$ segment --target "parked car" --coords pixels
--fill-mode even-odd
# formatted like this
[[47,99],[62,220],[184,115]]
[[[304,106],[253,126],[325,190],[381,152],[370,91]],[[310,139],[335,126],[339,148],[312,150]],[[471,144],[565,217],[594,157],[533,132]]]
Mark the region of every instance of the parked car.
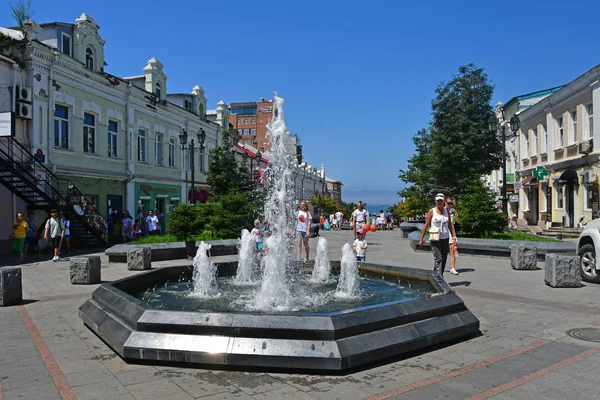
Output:
[[597,262],[596,255],[600,253],[600,219],[596,219],[587,223],[584,228],[579,237],[577,245],[577,254],[580,258],[581,278],[585,281],[593,283],[600,283],[600,266]]

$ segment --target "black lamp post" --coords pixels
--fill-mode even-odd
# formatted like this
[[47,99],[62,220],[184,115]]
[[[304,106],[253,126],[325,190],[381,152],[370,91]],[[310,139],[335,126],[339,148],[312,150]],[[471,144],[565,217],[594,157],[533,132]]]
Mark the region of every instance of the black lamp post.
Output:
[[[508,207],[507,205],[508,201],[507,197],[506,166],[506,142],[507,138],[506,131],[506,124],[503,123],[501,127],[502,156],[502,185],[501,198],[503,210],[502,211],[507,220],[508,218]],[[510,127],[511,133],[510,138],[516,137],[520,126],[520,120],[515,114],[510,120]],[[498,123],[496,115],[492,114],[488,120],[490,132],[497,134],[498,130]],[[504,110],[502,110],[502,119],[504,123]]]
[[[195,167],[194,154],[195,150],[194,139],[192,138],[189,146],[187,143],[188,135],[185,129],[182,129],[182,134],[179,135],[182,151],[186,151],[184,150],[189,147],[190,155],[191,184],[192,189],[191,198],[189,201],[190,204],[195,204]],[[205,131],[201,128],[199,134],[198,132],[197,137],[199,144],[198,149],[201,153],[203,151],[206,135]]]

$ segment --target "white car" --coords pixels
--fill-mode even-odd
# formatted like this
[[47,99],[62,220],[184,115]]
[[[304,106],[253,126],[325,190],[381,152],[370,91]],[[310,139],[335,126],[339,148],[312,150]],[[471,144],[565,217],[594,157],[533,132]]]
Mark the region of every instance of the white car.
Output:
[[585,281],[593,283],[600,283],[600,266],[597,262],[596,254],[600,254],[600,219],[596,219],[587,223],[584,228],[579,237],[577,245],[577,254],[580,258],[581,277]]

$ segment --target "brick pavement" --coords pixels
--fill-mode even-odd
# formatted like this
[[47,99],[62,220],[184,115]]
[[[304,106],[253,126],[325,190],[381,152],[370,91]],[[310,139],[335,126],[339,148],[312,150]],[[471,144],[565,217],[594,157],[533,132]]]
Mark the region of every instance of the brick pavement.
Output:
[[[340,376],[230,371],[127,364],[81,323],[76,310],[98,285],[70,285],[68,261],[56,262],[46,261],[23,265],[24,306],[0,308],[0,400],[17,399],[214,399],[388,399],[430,399],[440,397],[448,399],[600,399],[600,344],[569,338],[565,332],[572,328],[600,326],[600,285],[587,284],[580,289],[553,289],[543,284],[543,271],[512,271],[508,260],[460,255],[457,266],[461,275],[445,277],[481,322],[482,335],[466,341]],[[430,268],[433,262],[430,254],[413,252],[399,230],[368,233],[369,261],[386,264]],[[342,243],[351,242],[351,232],[324,232],[324,237],[329,238],[330,258],[339,260]],[[102,277],[105,282],[136,274],[126,270],[125,264],[109,264],[103,255]],[[180,261],[155,263],[153,267],[180,263]],[[316,249],[316,239],[311,239],[311,247]]]

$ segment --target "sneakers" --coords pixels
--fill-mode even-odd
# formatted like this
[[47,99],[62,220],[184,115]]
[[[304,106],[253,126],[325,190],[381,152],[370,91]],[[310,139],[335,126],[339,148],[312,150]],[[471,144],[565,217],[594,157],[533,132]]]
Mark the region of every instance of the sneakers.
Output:
[[457,269],[452,268],[450,271],[451,274],[455,275],[459,275],[459,273],[455,270]]
[[55,262],[60,260],[61,259],[57,256],[53,257],[52,261],[54,261]]

